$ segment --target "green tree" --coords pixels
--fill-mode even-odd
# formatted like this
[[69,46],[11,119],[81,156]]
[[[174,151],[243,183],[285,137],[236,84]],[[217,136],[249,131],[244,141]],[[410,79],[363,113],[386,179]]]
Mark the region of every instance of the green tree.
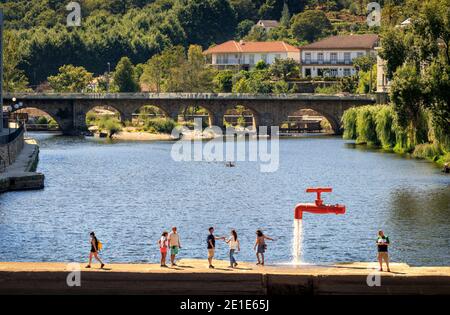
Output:
[[89,72],[83,67],[76,67],[72,65],[66,65],[59,68],[59,72],[57,75],[48,77],[48,81],[52,89],[56,92],[70,92],[74,93],[78,92],[82,92],[86,89],[88,85],[93,79],[93,74]]
[[414,66],[406,64],[399,68],[395,73],[391,87],[390,96],[395,110],[397,114],[399,126],[406,129],[409,135],[410,143],[411,146],[422,142],[417,133],[420,123],[423,107],[423,93],[424,87],[416,69]]
[[299,75],[300,64],[296,61],[294,59],[288,58],[286,59],[275,59],[275,62],[270,65],[269,70],[271,74],[272,75],[279,80],[283,80],[286,81],[291,78],[296,77],[300,76]]
[[289,8],[287,3],[284,3],[283,9],[280,21],[280,25],[286,28],[289,28],[290,26],[291,14],[290,16]]
[[247,36],[252,29],[255,25],[255,23],[251,20],[242,20],[238,25],[236,31],[236,39],[238,40],[242,39]]
[[22,57],[21,52],[19,39],[10,32],[5,32],[4,37],[4,54],[3,58],[4,62],[3,67],[3,87],[4,91],[12,92],[23,91],[27,91],[28,80],[25,75],[23,70],[19,69],[19,65],[22,61]]
[[312,42],[319,38],[324,36],[328,34],[332,27],[331,23],[323,11],[312,10],[308,10],[304,12],[294,16],[292,22],[292,32],[295,37],[299,40],[305,40],[309,42]]
[[123,57],[119,62],[116,67],[115,71],[113,75],[113,80],[119,92],[135,92],[139,91],[139,86],[135,78],[134,69],[133,65],[128,57]]
[[408,48],[406,46],[404,42],[404,35],[401,30],[395,29],[389,29],[382,34],[382,48],[379,53],[380,57],[386,61],[386,75],[391,80],[396,70],[396,69],[403,65],[406,60]]
[[215,76],[213,81],[214,83],[214,88],[215,92],[222,93],[228,93],[232,92],[233,84],[233,72],[229,70],[225,70],[223,71],[219,71]]

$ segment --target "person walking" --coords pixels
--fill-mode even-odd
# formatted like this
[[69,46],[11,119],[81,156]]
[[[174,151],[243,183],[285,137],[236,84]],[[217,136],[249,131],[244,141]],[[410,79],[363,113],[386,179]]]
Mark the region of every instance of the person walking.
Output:
[[172,232],[169,233],[169,238],[168,236],[170,250],[171,256],[171,265],[173,266],[177,266],[175,262],[176,255],[179,253],[179,249],[181,249],[181,244],[179,235],[177,232],[177,227],[172,227]]
[[229,246],[229,248],[230,268],[234,268],[238,265],[234,256],[234,255],[237,249],[238,253],[240,250],[240,243],[238,239],[237,232],[233,229],[232,231],[231,229],[231,234],[230,238],[226,240],[226,242]]
[[159,244],[161,256],[161,267],[168,267],[166,264],[166,258],[168,250],[169,245],[168,238],[168,232],[164,231],[161,236],[161,237],[158,242]]
[[388,246],[390,245],[390,241],[388,236],[384,235],[384,231],[380,230],[378,232],[377,242],[376,240],[378,251],[378,258],[379,264],[380,266],[379,271],[383,271],[383,266],[382,264],[384,259],[387,269],[388,272],[390,272],[389,263]]
[[[262,230],[257,230],[256,233],[256,239],[254,247],[254,250],[256,250],[256,256],[258,261],[257,265],[264,265],[264,254],[267,248],[267,246],[265,240],[272,240],[273,242],[273,239],[263,234]],[[261,255],[261,260],[260,258]]]
[[98,255],[99,249],[100,251],[99,245],[101,244],[96,237],[95,233],[93,232],[90,233],[91,241],[90,239],[91,248],[89,256],[89,261],[87,266],[85,267],[87,268],[91,268],[92,259],[94,256],[96,260],[99,261],[101,265],[101,269],[103,269],[105,265],[99,257]]
[[225,237],[215,237],[214,234],[214,229],[215,228],[211,227],[207,230],[209,230],[209,234],[207,237],[207,242],[208,256],[209,268],[214,268],[213,264],[212,263],[215,253],[215,241],[218,240],[222,239],[225,240]]

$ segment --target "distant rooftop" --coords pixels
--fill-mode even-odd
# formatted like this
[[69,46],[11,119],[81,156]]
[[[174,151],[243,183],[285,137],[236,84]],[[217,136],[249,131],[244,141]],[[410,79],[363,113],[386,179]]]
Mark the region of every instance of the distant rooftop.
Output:
[[243,41],[239,42],[231,40],[219,45],[210,48],[204,52],[204,54],[223,53],[266,53],[281,52],[279,53],[288,52],[299,52],[298,48],[281,41],[265,42],[245,42]]
[[258,26],[273,28],[277,27],[279,26],[279,22],[276,20],[259,20],[257,23]]
[[374,49],[377,45],[379,38],[379,36],[375,34],[367,34],[361,35],[348,35],[332,36],[316,42],[300,47],[301,50],[308,49]]

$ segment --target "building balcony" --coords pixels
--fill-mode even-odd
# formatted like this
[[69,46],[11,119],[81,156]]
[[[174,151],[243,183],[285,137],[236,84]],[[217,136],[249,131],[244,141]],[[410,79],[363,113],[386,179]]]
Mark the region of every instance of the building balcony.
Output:
[[353,64],[352,60],[340,60],[336,59],[332,60],[324,60],[314,59],[310,59],[308,60],[304,59],[300,62],[303,64],[308,65],[351,65]]

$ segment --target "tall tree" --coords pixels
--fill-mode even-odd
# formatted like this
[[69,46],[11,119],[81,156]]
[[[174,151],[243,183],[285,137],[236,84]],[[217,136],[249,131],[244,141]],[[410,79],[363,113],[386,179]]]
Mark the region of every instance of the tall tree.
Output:
[[19,68],[22,58],[19,39],[10,32],[5,32],[4,35],[3,68],[3,87],[4,91],[10,92],[25,91],[27,88],[28,80],[23,71]]
[[135,79],[134,70],[133,65],[128,57],[123,57],[119,62],[116,67],[113,77],[114,83],[117,87],[119,92],[136,92],[140,89],[138,84]]
[[328,34],[332,27],[331,23],[323,11],[309,10],[294,16],[292,23],[292,31],[294,36],[299,40],[305,40],[309,42],[315,41],[315,40]]

